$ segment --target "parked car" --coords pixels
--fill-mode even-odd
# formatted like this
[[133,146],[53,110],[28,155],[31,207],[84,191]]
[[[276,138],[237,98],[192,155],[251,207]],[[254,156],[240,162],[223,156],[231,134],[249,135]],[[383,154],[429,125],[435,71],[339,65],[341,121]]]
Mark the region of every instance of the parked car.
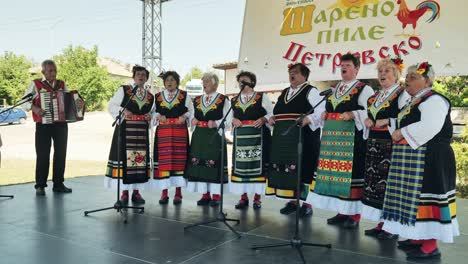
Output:
[[9,107],[0,107],[0,124],[12,124],[18,122],[18,123],[23,124],[26,122],[27,116],[24,110],[20,108],[14,108],[4,112],[2,112],[8,108]]

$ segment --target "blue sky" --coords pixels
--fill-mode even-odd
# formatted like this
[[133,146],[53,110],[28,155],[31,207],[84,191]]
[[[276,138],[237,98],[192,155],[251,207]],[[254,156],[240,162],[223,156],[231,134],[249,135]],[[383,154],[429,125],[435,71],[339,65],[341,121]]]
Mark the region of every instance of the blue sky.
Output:
[[[12,51],[16,54],[24,55],[37,63],[58,53],[69,44],[76,45],[81,45],[88,48],[97,45],[101,57],[109,57],[117,59],[125,63],[141,63],[142,45],[141,41],[142,31],[142,3],[138,0],[24,0],[20,1],[5,1],[0,8],[0,52]],[[244,0],[172,0],[163,4],[163,68],[176,70],[183,74],[187,72],[191,66],[198,66],[205,70],[213,64],[237,60],[239,48],[245,2]]]

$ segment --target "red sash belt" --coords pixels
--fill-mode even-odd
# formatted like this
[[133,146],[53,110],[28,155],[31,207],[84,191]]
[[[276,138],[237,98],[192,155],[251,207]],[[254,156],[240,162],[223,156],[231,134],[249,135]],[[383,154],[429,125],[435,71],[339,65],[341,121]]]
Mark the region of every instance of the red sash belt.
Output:
[[199,127],[208,128],[208,122],[202,121],[198,121],[197,125],[195,126]]
[[327,120],[339,120],[343,121],[343,118],[341,113],[327,113]]
[[252,125],[257,121],[255,120],[244,120],[240,122],[244,125]]
[[381,128],[376,127],[372,127],[371,130],[373,131],[377,131],[382,132],[389,131],[388,128],[388,126],[384,126],[386,127],[379,127]]
[[146,121],[146,119],[145,115],[132,115],[132,117],[128,118],[129,117],[125,117],[125,120],[134,121]]
[[298,114],[279,114],[274,116],[276,121],[286,120],[290,120],[294,121],[302,115]]
[[179,119],[177,118],[166,118],[166,122],[160,122],[160,124],[179,124]]

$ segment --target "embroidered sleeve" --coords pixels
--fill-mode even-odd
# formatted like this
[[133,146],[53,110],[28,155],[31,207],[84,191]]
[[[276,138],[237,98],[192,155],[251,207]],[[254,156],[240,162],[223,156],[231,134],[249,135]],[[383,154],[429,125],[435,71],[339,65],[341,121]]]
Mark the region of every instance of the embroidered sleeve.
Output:
[[118,116],[120,109],[121,111],[121,106],[120,106],[124,98],[124,91],[123,87],[120,87],[114,95],[109,102],[108,106],[108,110],[113,119],[114,119]]
[[358,110],[352,111],[354,115],[354,119],[356,127],[359,131],[363,130],[364,139],[367,139],[369,131],[366,127],[365,125],[365,121],[368,116],[368,111],[367,113],[368,105],[368,100],[374,93],[373,89],[369,86],[366,85],[360,95],[359,94],[358,103],[359,105],[365,109],[362,110]]
[[323,120],[321,119],[321,115],[325,110],[325,101],[321,102],[317,107],[316,105],[324,98],[322,97],[317,89],[311,89],[308,94],[308,98],[307,96],[308,101],[311,106],[316,106],[313,113],[307,116],[311,123],[309,124],[310,130],[314,131],[319,128],[323,127]]
[[426,143],[439,133],[442,128],[448,113],[449,103],[442,97],[437,95],[433,95],[425,101],[421,103],[418,107],[421,113],[421,120],[402,128],[402,133],[404,137],[412,148],[416,149],[420,146]]

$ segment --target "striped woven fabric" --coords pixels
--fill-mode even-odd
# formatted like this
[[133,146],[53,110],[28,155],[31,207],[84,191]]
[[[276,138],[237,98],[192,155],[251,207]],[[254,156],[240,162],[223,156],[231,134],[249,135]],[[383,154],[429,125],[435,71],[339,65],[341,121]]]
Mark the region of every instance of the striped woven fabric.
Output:
[[188,135],[187,126],[184,124],[179,124],[172,122],[166,122],[165,124],[161,124],[158,126],[155,139],[157,148],[155,150],[155,164],[154,179],[160,179],[167,178],[171,176],[182,176],[186,166],[188,142]]
[[241,182],[265,182],[265,179],[262,175],[262,128],[256,128],[252,125],[245,125],[234,130],[234,150],[233,171],[233,175],[237,175],[236,179],[240,179]]
[[425,161],[425,157],[426,147],[424,146],[414,150],[407,144],[393,144],[392,161],[389,174],[383,208],[383,217],[385,220],[396,221],[406,225],[414,225],[416,221],[423,180]]
[[322,195],[339,196],[349,197],[351,188],[354,148],[354,143],[355,131],[354,122],[335,120],[326,120],[325,123],[322,135],[322,140],[320,148],[319,165],[318,165],[316,182],[314,188],[314,192]]

